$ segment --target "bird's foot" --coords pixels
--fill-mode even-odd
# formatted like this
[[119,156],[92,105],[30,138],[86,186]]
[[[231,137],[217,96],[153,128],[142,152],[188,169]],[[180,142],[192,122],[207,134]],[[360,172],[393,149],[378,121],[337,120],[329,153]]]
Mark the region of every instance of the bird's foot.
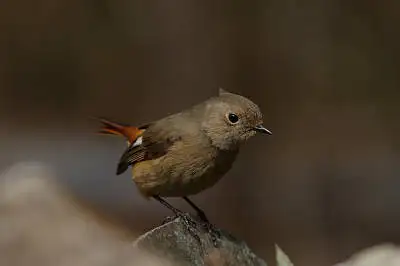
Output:
[[203,217],[200,216],[201,220],[201,221],[193,219],[191,215],[186,213],[181,213],[176,216],[180,217],[186,226],[190,234],[200,243],[201,243],[200,239],[197,233],[198,231],[199,226],[205,230],[209,235],[213,244],[214,247],[217,248],[219,247],[219,240],[221,237],[221,232],[211,223],[209,221],[205,216]]
[[215,248],[218,248],[219,246],[219,240],[221,237],[221,233],[213,224],[208,221],[203,221],[202,226],[207,232],[210,236],[212,242]]
[[201,224],[202,226],[207,232],[210,236],[213,243],[214,247],[218,247],[219,246],[218,241],[220,239],[221,235],[220,231],[211,223],[203,211],[198,211],[198,216],[201,220],[202,224]]
[[163,219],[162,224],[163,225],[173,221],[174,220],[179,216],[176,215],[174,216],[168,216]]
[[196,239],[197,242],[201,243],[200,237],[199,237],[198,233],[199,228],[203,228],[209,235],[213,244],[215,248],[219,247],[219,240],[221,236],[221,234],[219,230],[211,223],[209,221],[205,216],[203,217],[199,216],[200,220],[193,218],[190,214],[182,212],[180,212],[175,214],[175,216],[169,216],[164,219],[162,223],[163,224],[165,224],[174,220],[178,218],[180,218],[186,229],[192,237]]
[[176,213],[175,216],[169,216],[165,218],[162,222],[162,225],[166,224],[173,221],[178,218],[180,218],[182,222],[186,229],[192,237],[196,239],[197,242],[201,243],[200,237],[198,235],[198,226],[197,228],[198,221],[195,221],[189,214],[182,212],[178,213]]
[[181,212],[176,214],[176,216],[180,218],[183,224],[185,225],[186,229],[192,237],[196,239],[197,242],[201,243],[200,237],[198,235],[198,228],[197,226],[198,222],[193,219],[188,213]]

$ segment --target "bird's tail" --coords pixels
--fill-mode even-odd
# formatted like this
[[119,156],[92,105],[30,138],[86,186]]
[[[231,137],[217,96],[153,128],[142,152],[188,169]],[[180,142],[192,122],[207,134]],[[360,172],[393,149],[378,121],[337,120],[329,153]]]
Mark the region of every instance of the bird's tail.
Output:
[[142,134],[143,130],[137,127],[126,125],[121,124],[114,122],[112,122],[102,118],[96,118],[102,123],[102,127],[99,129],[98,133],[102,134],[113,135],[117,135],[125,137],[128,141],[130,143],[132,143]]

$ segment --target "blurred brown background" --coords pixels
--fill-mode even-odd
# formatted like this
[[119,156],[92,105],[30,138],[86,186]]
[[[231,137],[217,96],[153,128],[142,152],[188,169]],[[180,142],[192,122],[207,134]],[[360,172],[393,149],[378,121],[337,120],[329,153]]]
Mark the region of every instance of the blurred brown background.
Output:
[[[94,135],[98,125],[87,117],[104,116],[122,122],[141,124],[180,110],[216,94],[219,87],[247,96],[259,104],[265,114],[265,125],[275,133],[272,137],[257,137],[246,145],[232,170],[217,186],[193,198],[216,224],[244,239],[258,254],[272,263],[273,244],[278,243],[297,265],[330,265],[365,247],[387,241],[400,242],[400,211],[398,205],[400,198],[399,158],[400,146],[399,102],[400,32],[399,1],[288,0],[240,1],[181,1],[41,0],[37,1],[8,0],[0,2],[0,164],[1,170],[20,161],[40,161],[55,169],[55,177],[82,201],[105,217],[128,230],[142,232],[158,224],[169,212],[155,202],[141,199],[128,174],[115,177],[116,162],[125,146],[123,140]],[[180,200],[172,200],[178,207],[187,208]]]

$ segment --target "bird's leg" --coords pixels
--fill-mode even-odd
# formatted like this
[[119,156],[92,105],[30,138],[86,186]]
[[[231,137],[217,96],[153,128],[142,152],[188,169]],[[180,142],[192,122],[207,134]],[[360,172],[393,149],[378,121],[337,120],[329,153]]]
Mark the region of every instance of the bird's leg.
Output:
[[201,209],[186,196],[184,196],[183,199],[196,211],[198,216],[202,221],[206,223],[210,223],[206,215],[205,216],[205,212]]
[[189,233],[200,243],[202,242],[197,234],[196,229],[197,229],[196,224],[189,215],[181,211],[170,204],[159,196],[153,196],[153,198],[172,211],[175,215],[181,219]]
[[182,198],[197,212],[197,214],[202,221],[203,221],[203,225],[207,231],[210,235],[214,246],[217,246],[217,239],[221,237],[220,233],[215,227],[212,223],[210,223],[207,217],[202,209],[201,209],[195,204],[186,196]]

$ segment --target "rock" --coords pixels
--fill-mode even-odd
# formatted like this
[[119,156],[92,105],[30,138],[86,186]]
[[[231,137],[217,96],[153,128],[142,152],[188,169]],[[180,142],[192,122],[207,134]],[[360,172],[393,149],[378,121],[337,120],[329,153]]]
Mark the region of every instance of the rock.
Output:
[[253,253],[245,243],[235,238],[230,234],[218,228],[220,235],[217,240],[217,247],[214,246],[211,236],[199,222],[196,226],[197,235],[199,236],[201,243],[190,234],[181,218],[175,218],[175,219],[151,230],[138,238],[133,245],[137,253],[145,254],[159,258],[166,259],[170,265],[189,266],[198,266],[202,265],[211,266],[266,266],[267,264]]

